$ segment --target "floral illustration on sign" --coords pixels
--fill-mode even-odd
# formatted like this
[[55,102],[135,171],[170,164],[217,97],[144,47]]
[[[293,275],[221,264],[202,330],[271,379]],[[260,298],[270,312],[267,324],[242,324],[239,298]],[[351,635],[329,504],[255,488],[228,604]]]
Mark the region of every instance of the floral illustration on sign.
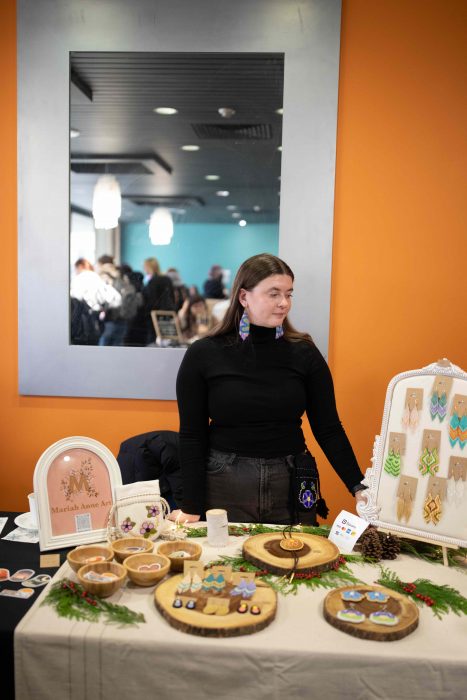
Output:
[[97,497],[99,494],[93,485],[94,477],[94,470],[92,465],[91,458],[87,458],[82,460],[80,469],[74,469],[69,472],[68,477],[61,479],[61,490],[64,492],[66,500],[72,501],[75,495],[82,494],[84,490],[89,497]]

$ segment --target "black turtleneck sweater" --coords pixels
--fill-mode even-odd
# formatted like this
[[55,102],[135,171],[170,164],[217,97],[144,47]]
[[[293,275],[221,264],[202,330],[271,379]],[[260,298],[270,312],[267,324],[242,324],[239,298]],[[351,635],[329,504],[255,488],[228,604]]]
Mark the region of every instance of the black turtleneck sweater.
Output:
[[249,338],[245,341],[233,336],[208,337],[197,341],[188,349],[181,364],[177,379],[177,396],[180,418],[180,454],[183,482],[183,512],[200,515],[205,510],[205,467],[209,448],[245,456],[266,458],[302,453],[306,447],[301,425],[301,417],[306,412],[315,438],[333,467],[350,491],[363,477],[337,413],[332,378],[328,367],[317,347],[304,341],[293,343],[283,339],[275,340],[275,329],[251,325]]

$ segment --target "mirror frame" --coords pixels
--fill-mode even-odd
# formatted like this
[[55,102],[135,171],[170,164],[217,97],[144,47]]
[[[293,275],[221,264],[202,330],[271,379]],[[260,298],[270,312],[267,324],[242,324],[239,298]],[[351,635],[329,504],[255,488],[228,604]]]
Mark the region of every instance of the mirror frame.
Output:
[[101,51],[232,52],[284,52],[284,106],[279,253],[293,269],[296,276],[292,322],[301,330],[310,332],[320,350],[327,356],[329,323],[340,35],[341,0],[242,0],[220,4],[218,0],[102,0],[97,3],[73,0],[18,0],[18,232],[19,394],[27,395],[156,399],[171,400],[175,398],[175,378],[185,349],[72,346],[69,341],[69,51]]

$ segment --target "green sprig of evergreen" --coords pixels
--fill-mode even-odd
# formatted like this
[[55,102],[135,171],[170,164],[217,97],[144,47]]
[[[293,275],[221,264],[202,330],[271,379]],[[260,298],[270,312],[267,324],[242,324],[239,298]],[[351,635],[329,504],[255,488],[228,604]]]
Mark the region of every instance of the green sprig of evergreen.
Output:
[[[277,526],[273,527],[255,523],[249,524],[229,525],[229,535],[236,536],[251,536],[259,534],[283,532],[285,526]],[[330,530],[330,526],[325,525],[319,526],[304,526],[298,525],[291,528],[291,532],[299,532],[321,536],[328,538]],[[187,538],[207,537],[207,527],[191,527],[187,528]]]
[[467,599],[463,596],[455,589],[447,585],[439,585],[434,583],[428,579],[417,579],[412,582],[404,582],[400,580],[396,573],[384,567],[380,567],[381,573],[380,577],[377,582],[381,585],[408,596],[418,605],[428,605],[436,616],[440,618],[451,611],[457,615],[467,614]]
[[146,621],[144,615],[131,610],[126,606],[114,604],[101,599],[89,593],[79,584],[66,578],[55,583],[51,588],[47,596],[42,604],[53,606],[59,616],[71,619],[95,622],[103,615],[105,622],[117,624],[121,626],[141,623]]
[[345,585],[355,585],[364,583],[355,577],[347,565],[347,561],[341,560],[338,567],[315,574],[303,574],[300,572],[293,576],[287,574],[282,576],[278,576],[256,566],[241,556],[236,557],[224,555],[217,560],[209,563],[208,566],[223,565],[231,565],[233,570],[238,571],[253,572],[276,591],[284,595],[292,594],[296,595],[300,587],[305,587],[314,590],[319,588],[330,589],[339,587]]

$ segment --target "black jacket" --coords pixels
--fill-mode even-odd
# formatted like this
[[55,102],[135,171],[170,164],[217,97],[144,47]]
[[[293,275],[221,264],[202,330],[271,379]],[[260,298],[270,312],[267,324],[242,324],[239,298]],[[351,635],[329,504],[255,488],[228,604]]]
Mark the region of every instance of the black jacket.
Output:
[[179,445],[179,436],[177,432],[171,431],[155,431],[142,434],[129,438],[121,443],[117,459],[121,471],[123,484],[149,480],[159,479],[161,495],[166,498],[172,508],[180,507],[182,497],[182,485],[178,451]]

